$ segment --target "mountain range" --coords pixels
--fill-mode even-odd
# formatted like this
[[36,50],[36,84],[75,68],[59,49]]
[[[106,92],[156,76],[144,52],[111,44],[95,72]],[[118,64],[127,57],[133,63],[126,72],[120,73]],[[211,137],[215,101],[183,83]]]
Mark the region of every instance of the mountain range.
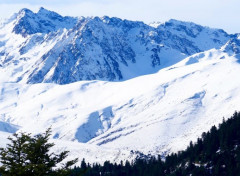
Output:
[[113,17],[64,17],[52,11],[42,8],[36,13],[28,9],[23,9],[8,19],[1,22],[0,30],[0,131],[1,145],[5,145],[7,136],[18,131],[24,131],[36,134],[43,132],[47,127],[52,127],[53,134],[52,139],[56,144],[56,150],[60,151],[66,148],[71,151],[70,157],[78,156],[87,158],[90,162],[116,161],[133,159],[138,156],[160,155],[185,149],[189,142],[197,139],[204,131],[208,131],[212,125],[216,125],[221,122],[223,117],[228,118],[235,110],[239,110],[240,81],[238,77],[240,70],[240,34],[227,34],[223,29],[215,29],[188,22],[172,20],[154,25],[149,25],[142,22],[125,20]]

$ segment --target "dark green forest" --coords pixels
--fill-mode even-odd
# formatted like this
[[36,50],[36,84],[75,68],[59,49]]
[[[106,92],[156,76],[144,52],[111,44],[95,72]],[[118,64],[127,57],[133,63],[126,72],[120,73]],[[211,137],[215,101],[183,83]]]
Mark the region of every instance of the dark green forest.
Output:
[[201,138],[198,138],[195,143],[191,142],[190,143],[186,150],[171,154],[163,158],[161,156],[148,158],[139,158],[131,162],[127,161],[123,163],[118,164],[107,161],[102,165],[96,163],[92,165],[88,164],[86,160],[82,160],[81,165],[73,168],[71,166],[77,162],[77,159],[68,162],[56,171],[55,166],[67,157],[68,151],[65,151],[57,155],[54,153],[48,153],[54,144],[48,142],[51,132],[50,128],[44,133],[33,137],[29,134],[24,133],[14,134],[13,138],[9,138],[11,143],[5,148],[0,148],[0,158],[2,165],[0,168],[0,175],[5,176],[188,176],[186,175],[193,176],[240,176],[240,112],[235,112],[232,117],[227,120],[223,120],[219,127],[213,126],[210,131],[202,134]]
[[198,138],[196,143],[191,142],[185,151],[182,151],[169,155],[163,160],[160,156],[149,159],[136,159],[133,163],[128,162],[119,164],[113,163],[106,161],[103,166],[96,164],[91,166],[83,160],[80,167],[75,167],[71,172],[71,176],[77,176],[81,175],[88,176],[184,176],[188,175],[195,176],[215,176],[219,175],[224,176],[235,176],[240,175],[240,113],[235,112],[232,117],[225,121],[225,119],[218,127],[214,126],[208,132],[202,134],[201,138]]

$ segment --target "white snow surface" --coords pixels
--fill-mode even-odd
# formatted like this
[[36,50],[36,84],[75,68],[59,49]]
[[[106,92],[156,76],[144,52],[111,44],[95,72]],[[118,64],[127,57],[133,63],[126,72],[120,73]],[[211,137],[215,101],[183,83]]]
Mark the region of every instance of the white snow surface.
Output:
[[[30,132],[34,134],[42,132],[48,127],[52,127],[53,133],[58,148],[71,150],[73,156],[85,157],[90,162],[107,160],[119,162],[121,160],[134,158],[135,154],[129,151],[139,151],[145,154],[162,154],[166,152],[174,152],[185,149],[190,140],[196,141],[196,138],[200,136],[202,132],[209,130],[211,126],[217,125],[222,121],[223,117],[227,118],[231,116],[235,110],[239,110],[240,102],[240,81],[238,78],[240,71],[240,67],[238,59],[219,50],[214,49],[191,56],[172,66],[161,70],[155,74],[139,77],[123,82],[84,81],[63,85],[41,83],[32,85],[26,84],[1,82],[0,110],[1,114],[0,120],[22,131]],[[0,128],[1,132],[6,130]]]
[[[24,29],[18,30],[24,32],[24,36],[11,31],[21,19],[18,13],[0,26],[0,147],[4,147],[8,141],[7,137],[16,132],[22,131],[37,134],[44,132],[50,126],[53,132],[51,139],[55,144],[54,151],[70,150],[70,158],[79,157],[80,161],[84,158],[91,163],[97,162],[102,163],[107,160],[115,163],[125,159],[132,160],[140,154],[163,155],[185,149],[191,140],[194,141],[213,126],[221,123],[223,117],[228,118],[236,111],[240,110],[240,76],[240,44],[239,37],[231,36],[220,30],[207,28],[191,23],[181,22],[174,20],[156,26],[152,29],[141,23],[133,24],[137,26],[130,29],[126,38],[131,38],[119,44],[127,44],[130,48],[120,48],[121,52],[127,52],[126,57],[132,56],[132,51],[135,51],[136,60],[131,62],[125,58],[127,64],[120,63],[115,69],[121,71],[123,78],[122,82],[111,82],[104,78],[102,80],[80,81],[72,79],[73,83],[60,85],[53,82],[60,81],[66,84],[65,76],[77,75],[81,71],[90,75],[103,68],[96,69],[95,66],[99,66],[94,59],[98,58],[101,64],[106,53],[101,52],[106,49],[116,55],[116,61],[120,60],[117,52],[110,50],[114,43],[110,44],[104,48],[100,48],[98,41],[104,41],[112,39],[115,34],[122,35],[122,31],[113,25],[128,26],[132,26],[132,22],[107,17],[99,18],[79,18],[80,22],[72,29],[77,18],[68,17],[64,18],[52,12],[50,13],[54,18],[49,19],[49,12],[43,8],[36,15],[43,16],[51,26],[39,32],[38,27],[34,26],[34,34],[28,35]],[[67,58],[67,54],[77,56],[64,61],[62,66],[60,55]],[[26,9],[21,11],[20,15],[33,14]],[[79,54],[78,49],[86,50],[84,57]],[[28,84],[29,80],[37,71],[34,81]],[[157,63],[154,67],[150,64],[153,57]],[[99,29],[99,31],[93,31],[90,36],[88,29]],[[75,58],[74,67],[68,67],[71,63]],[[56,23],[55,18],[61,21],[62,25]],[[145,36],[135,39],[136,34]],[[30,22],[39,26],[39,21]],[[120,53],[121,57],[125,57],[124,53]],[[61,80],[53,76],[61,76]],[[102,35],[107,31],[108,36]],[[81,63],[85,67],[78,67]],[[61,20],[66,18],[67,22]]]

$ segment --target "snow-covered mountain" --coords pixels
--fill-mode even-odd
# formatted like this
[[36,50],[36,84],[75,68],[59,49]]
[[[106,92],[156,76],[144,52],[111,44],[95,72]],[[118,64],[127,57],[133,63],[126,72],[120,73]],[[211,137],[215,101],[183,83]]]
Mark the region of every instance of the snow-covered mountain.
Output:
[[[0,53],[1,57],[0,62],[3,70],[7,70],[12,82],[35,83],[40,83],[44,82],[51,83],[66,84],[82,80],[96,80],[117,81],[127,80],[142,75],[155,73],[160,69],[169,66],[178,62],[184,58],[193,54],[214,48],[220,48],[232,37],[222,30],[212,29],[191,23],[177,21],[171,20],[156,27],[152,27],[141,22],[130,21],[106,17],[82,18],[63,17],[51,11],[41,8],[36,14],[27,9],[23,9],[4,24],[0,30]],[[12,65],[13,70],[9,70],[9,65]]]
[[238,76],[240,72],[240,39],[238,34],[232,35],[218,29],[213,29],[192,23],[173,20],[155,25],[148,25],[143,23],[106,17],[81,17],[77,18],[60,16],[60,15],[42,8],[36,13],[24,8],[1,25],[0,33],[0,136],[3,146],[6,142],[6,136],[19,130],[30,132],[36,134],[51,126],[53,131],[53,141],[57,143],[56,150],[67,149],[71,151],[71,157],[84,157],[91,162],[101,162],[105,160],[116,161],[133,158],[140,154],[162,154],[183,149],[187,146],[190,140],[195,140],[203,132],[209,130],[212,125],[216,125],[222,121],[222,117],[228,118],[236,110],[240,110],[240,80]]

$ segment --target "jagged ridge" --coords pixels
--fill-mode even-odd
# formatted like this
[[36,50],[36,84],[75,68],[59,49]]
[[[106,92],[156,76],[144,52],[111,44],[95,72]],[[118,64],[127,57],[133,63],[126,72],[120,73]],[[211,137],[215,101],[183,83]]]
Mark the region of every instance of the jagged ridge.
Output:
[[[233,37],[222,30],[205,27],[193,23],[171,20],[156,27],[149,26],[141,22],[130,21],[117,18],[102,17],[84,18],[63,17],[54,12],[41,8],[36,14],[27,9],[22,9],[11,23],[6,24],[0,31],[4,37],[0,38],[2,42],[2,46],[0,45],[1,64],[3,68],[7,68],[9,64],[14,65],[15,76],[11,77],[11,81],[18,82],[32,83],[51,82],[62,84],[66,84],[82,80],[99,80],[118,81],[130,79],[139,76],[147,74],[156,73],[159,69],[167,67],[180,61],[184,58],[193,54],[214,48],[220,48],[229,40]],[[12,28],[12,33],[17,34],[7,36],[5,28]],[[12,43],[17,38],[21,38],[22,42],[15,44]],[[6,48],[6,45],[14,49],[14,51]],[[19,71],[16,68],[22,67]]]

